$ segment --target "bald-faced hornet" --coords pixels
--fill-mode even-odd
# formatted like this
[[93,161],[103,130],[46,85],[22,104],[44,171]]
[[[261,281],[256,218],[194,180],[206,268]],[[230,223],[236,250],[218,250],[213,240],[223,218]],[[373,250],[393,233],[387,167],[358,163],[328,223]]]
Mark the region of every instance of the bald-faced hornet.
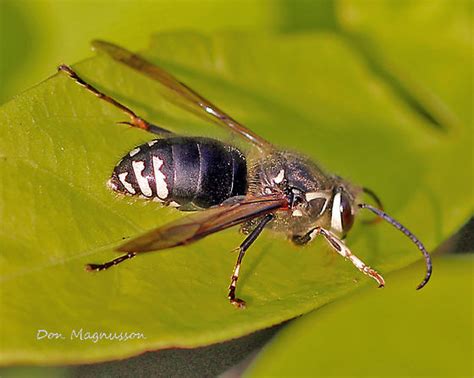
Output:
[[[359,209],[368,209],[397,228],[412,240],[424,256],[426,263],[426,274],[418,289],[422,288],[429,280],[432,270],[430,256],[421,242],[407,229],[383,211],[379,200],[372,191],[352,184],[339,177],[325,172],[316,164],[299,154],[277,148],[236,121],[167,72],[139,56],[120,47],[106,42],[96,41],[94,46],[115,60],[157,81],[175,93],[192,108],[251,145],[256,156],[251,163],[239,148],[211,138],[179,136],[140,117],[127,107],[85,82],[69,66],[61,65],[59,69],[93,94],[123,111],[131,120],[124,123],[158,135],[158,138],[133,149],[116,164],[108,184],[113,191],[132,196],[140,196],[186,211],[193,210],[197,212],[146,233],[120,246],[117,250],[126,254],[103,264],[87,264],[87,270],[100,271],[134,257],[139,253],[164,249],[192,243],[216,232],[238,225],[247,236],[238,249],[239,254],[232,274],[228,297],[232,304],[240,308],[245,306],[245,302],[234,295],[242,261],[247,250],[265,228],[274,229],[299,245],[307,244],[320,234],[335,251],[350,261],[363,273],[377,281],[379,287],[384,287],[384,278],[352,253],[341,238],[350,230]],[[373,197],[378,207],[359,202],[363,191]]]

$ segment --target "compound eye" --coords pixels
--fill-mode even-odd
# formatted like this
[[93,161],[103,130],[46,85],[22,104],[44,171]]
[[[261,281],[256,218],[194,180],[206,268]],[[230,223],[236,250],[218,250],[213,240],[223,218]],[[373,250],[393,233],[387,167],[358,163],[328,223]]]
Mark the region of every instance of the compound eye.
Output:
[[352,208],[351,203],[347,195],[343,192],[341,194],[341,202],[340,209],[342,224],[342,229],[344,233],[348,232],[351,228],[354,222],[354,216],[352,212]]
[[335,230],[342,233],[343,232],[345,233],[349,231],[353,224],[354,220],[354,216],[352,210],[351,202],[347,194],[342,191],[336,193],[333,200],[332,212],[331,223],[331,227]]

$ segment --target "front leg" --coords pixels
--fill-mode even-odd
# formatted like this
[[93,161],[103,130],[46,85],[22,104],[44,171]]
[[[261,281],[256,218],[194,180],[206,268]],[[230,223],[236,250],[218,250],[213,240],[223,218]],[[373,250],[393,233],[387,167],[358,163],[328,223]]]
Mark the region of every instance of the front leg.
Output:
[[321,234],[332,248],[343,257],[349,260],[363,273],[374,279],[379,285],[379,287],[384,287],[385,283],[383,277],[373,269],[368,266],[361,260],[351,252],[344,242],[333,233],[332,232],[321,227],[316,227],[304,235],[292,235],[292,241],[298,245],[303,245],[313,240],[316,236]]
[[313,240],[311,236],[314,230],[312,230],[307,233],[303,235],[292,235],[292,239],[291,237],[292,242],[296,245],[305,245],[309,243],[309,242]]

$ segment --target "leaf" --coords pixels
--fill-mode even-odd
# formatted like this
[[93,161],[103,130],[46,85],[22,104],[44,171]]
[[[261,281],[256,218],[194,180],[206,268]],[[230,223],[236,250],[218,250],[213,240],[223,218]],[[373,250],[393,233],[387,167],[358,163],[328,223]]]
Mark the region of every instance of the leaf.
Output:
[[338,18],[347,34],[352,37],[353,42],[367,54],[375,69],[399,90],[435,124],[448,130],[461,122],[472,128],[472,86],[466,84],[466,79],[472,79],[472,44],[473,22],[472,2],[465,0],[459,0],[454,3],[444,0],[436,0],[428,2],[395,2],[388,0],[381,0],[367,7],[364,0],[349,1],[343,0],[338,3]]
[[[435,272],[431,284],[420,293],[410,293],[407,288],[418,272],[421,264],[388,277],[387,296],[368,289],[293,322],[266,347],[248,371],[248,376],[296,376],[300,375],[343,376],[391,375],[396,376],[465,376],[472,375],[471,357],[472,309],[469,304],[472,297],[472,255],[459,258],[447,257],[434,259]],[[372,71],[388,83],[392,90],[431,124],[454,138],[455,143],[432,155],[433,164],[461,164],[463,168],[443,172],[432,170],[439,180],[449,184],[449,190],[471,191],[472,187],[461,178],[464,172],[472,172],[472,86],[465,84],[472,81],[472,4],[464,1],[400,2],[382,1],[372,2],[370,7],[363,1],[342,1],[337,3],[338,15],[346,34],[353,46],[361,50]],[[465,205],[472,209],[472,195]],[[451,196],[445,196],[446,208]],[[439,219],[446,220],[444,213]]]
[[383,294],[367,289],[295,321],[282,330],[262,351],[247,372],[249,377],[288,376],[305,376],[309,374],[319,376],[349,376],[353,377],[380,376],[447,376],[451,377],[472,376],[472,310],[471,299],[473,294],[472,275],[474,255],[446,256],[434,259],[438,271],[429,288],[419,292],[410,291],[411,281],[417,277],[420,264],[390,275],[391,286]]
[[171,30],[196,30],[206,32],[225,28],[236,29],[273,29],[278,25],[281,13],[285,9],[279,9],[278,4],[275,0],[255,3],[247,0],[234,0],[231,6],[226,2],[193,0],[179,1],[158,0],[152,1],[145,0],[125,1],[116,2],[113,7],[107,2],[86,2],[78,0],[60,1],[49,0],[30,2],[24,2],[13,0],[2,0],[0,16],[0,80],[0,103],[4,103],[16,93],[24,90],[43,79],[54,71],[54,63],[73,62],[89,54],[89,41],[98,38],[118,42],[133,49],[145,46],[151,33],[164,32]]
[[[135,146],[152,138],[149,134],[114,124],[125,116],[90,94],[63,75],[56,75],[1,107],[0,149],[1,269],[1,363],[60,364],[110,360],[170,346],[193,347],[230,339],[276,324],[319,307],[364,284],[373,284],[319,241],[301,250],[268,231],[258,240],[245,258],[237,291],[249,303],[245,312],[234,309],[225,298],[229,279],[236,256],[230,252],[243,238],[234,230],[228,230],[190,246],[139,257],[116,268],[96,274],[84,272],[84,263],[105,261],[116,256],[112,249],[125,239],[182,216],[177,210],[160,208],[158,204],[117,197],[104,186],[116,162]],[[458,124],[456,133],[444,133],[432,127],[394,94],[365,64],[364,60],[342,39],[329,33],[278,37],[227,33],[205,36],[188,33],[157,35],[144,55],[167,69],[256,132],[276,144],[299,151],[322,162],[329,169],[375,190],[384,200],[387,210],[417,234],[431,250],[460,226],[473,211],[469,190],[461,184],[472,179],[472,171],[461,172],[467,154],[458,147],[471,141],[461,137],[466,124]],[[187,134],[223,137],[222,132],[165,101],[158,84],[100,55],[74,66],[84,78],[159,125]],[[420,258],[415,247],[400,234],[387,225],[372,227],[357,225],[346,241],[357,255],[382,273],[402,267]],[[124,341],[71,339],[81,328],[84,332],[141,333],[145,338]],[[62,334],[64,339],[37,339],[39,329]]]

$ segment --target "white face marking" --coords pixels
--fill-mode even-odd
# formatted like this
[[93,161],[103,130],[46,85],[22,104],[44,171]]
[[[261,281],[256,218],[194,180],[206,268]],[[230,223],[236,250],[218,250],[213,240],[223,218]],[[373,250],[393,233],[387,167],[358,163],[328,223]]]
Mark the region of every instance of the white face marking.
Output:
[[137,181],[140,188],[140,190],[143,195],[147,197],[151,197],[152,195],[152,191],[149,185],[148,180],[148,179],[142,176],[142,173],[145,168],[145,165],[143,161],[132,161],[132,165],[135,175]]
[[338,232],[343,232],[341,214],[341,193],[338,193],[334,196],[332,209],[331,224],[331,228]]
[[140,148],[138,147],[129,152],[129,156],[132,157],[139,153],[140,152]]
[[284,171],[283,169],[279,171],[278,175],[274,178],[273,177],[273,182],[277,184],[281,183],[283,181],[285,172]]
[[126,182],[126,178],[128,174],[128,172],[125,172],[118,175],[119,179],[127,191],[132,194],[135,194],[136,192],[132,185],[127,181]]
[[163,164],[163,160],[156,156],[153,156],[153,166],[154,174],[156,185],[156,189],[158,197],[162,199],[166,199],[167,198],[169,193],[166,181],[165,182],[166,177],[160,170]]
[[154,140],[150,141],[146,144],[149,144],[147,145],[151,147],[158,142],[157,140]]
[[302,210],[296,209],[292,212],[292,215],[296,217],[300,217],[304,215],[303,214],[301,211]]

